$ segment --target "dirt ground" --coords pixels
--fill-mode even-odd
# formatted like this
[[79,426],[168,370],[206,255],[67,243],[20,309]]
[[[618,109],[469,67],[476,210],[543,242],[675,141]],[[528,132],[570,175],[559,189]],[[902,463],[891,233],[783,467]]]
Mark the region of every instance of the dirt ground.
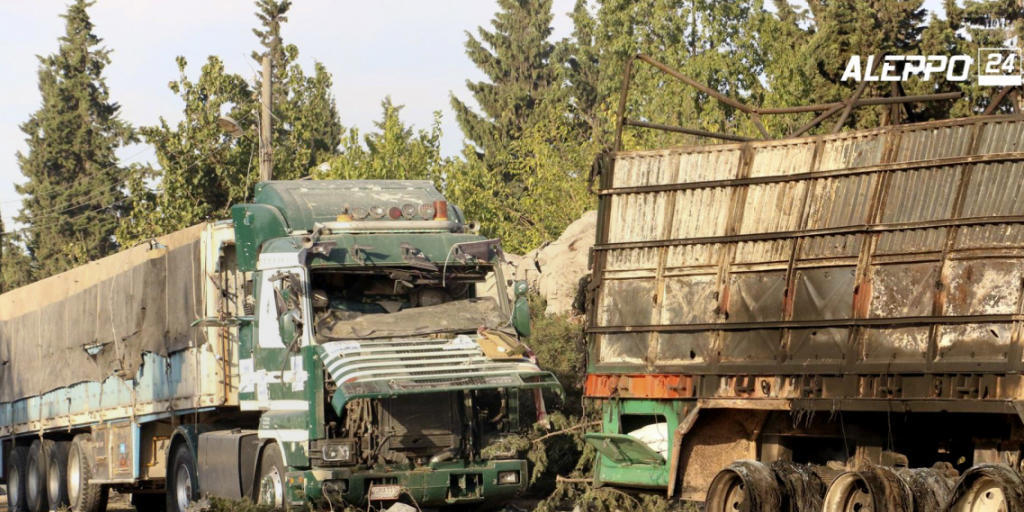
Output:
[[[107,510],[109,512],[125,512],[134,511],[135,509],[130,502],[130,495],[111,492],[109,498]],[[7,502],[6,489],[4,486],[0,486],[0,511],[7,512]]]

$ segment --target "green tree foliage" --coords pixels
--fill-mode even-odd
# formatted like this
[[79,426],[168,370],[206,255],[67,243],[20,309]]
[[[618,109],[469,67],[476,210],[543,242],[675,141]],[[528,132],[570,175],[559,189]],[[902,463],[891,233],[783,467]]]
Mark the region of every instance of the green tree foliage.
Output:
[[[185,107],[183,119],[173,126],[162,117],[158,125],[145,127],[140,130],[146,141],[154,146],[159,167],[139,166],[134,168],[130,182],[132,214],[118,229],[118,240],[133,242],[186,227],[207,219],[228,217],[231,204],[243,201],[258,179],[256,138],[252,133],[233,139],[219,127],[217,121],[223,115],[228,115],[244,126],[254,126],[255,114],[251,89],[241,76],[227,72],[218,57],[210,57],[202,68],[199,79],[193,82],[186,75],[187,61],[180,56],[177,60],[180,76],[168,86],[182,101]],[[158,189],[152,192],[147,186],[157,182]]]
[[17,219],[28,227],[25,243],[33,261],[32,278],[40,279],[113,252],[119,247],[113,236],[124,210],[124,195],[121,189],[127,171],[118,164],[115,149],[133,140],[133,129],[119,118],[119,105],[111,100],[102,72],[110,61],[108,49],[102,47],[86,9],[92,4],[84,0],[75,0],[62,16],[66,23],[65,35],[60,36],[58,52],[41,58],[38,76],[42,105],[21,127],[26,136],[28,151],[17,155],[20,168],[27,181],[15,189],[24,196],[22,209]]
[[484,234],[501,237],[507,250],[525,251],[557,236],[561,230],[590,206],[592,201],[586,191],[586,179],[593,153],[583,124],[568,114],[570,107],[562,60],[568,52],[564,44],[550,42],[552,16],[550,0],[501,0],[490,31],[480,28],[477,37],[467,34],[467,55],[487,77],[486,81],[466,83],[480,111],[453,96],[452,104],[461,128],[469,143],[464,149],[462,159],[445,174],[443,184],[447,197],[463,208],[469,218],[480,222]]
[[[626,60],[638,53],[644,53],[726,95],[754,104],[763,104],[766,89],[760,78],[764,71],[765,50],[758,36],[771,19],[759,0],[732,2],[711,2],[700,0],[606,0],[591,4],[580,0],[573,11],[574,29],[567,65],[574,114],[592,126],[592,140],[603,148],[610,148]],[[712,131],[754,135],[758,132],[745,116],[645,64],[636,63],[626,112],[629,117],[656,123],[684,126]],[[659,147],[668,144],[704,142],[690,137],[639,129],[626,129],[623,142],[625,148]]]
[[[841,76],[851,55],[860,55],[864,64],[868,55],[968,55],[976,59],[978,47],[1003,46],[1009,38],[1024,31],[1024,12],[1013,0],[970,0],[961,5],[952,0],[945,1],[945,17],[932,16],[929,20],[920,0],[859,0],[852,2],[810,1],[805,12],[784,0],[776,0],[777,17],[766,27],[767,32],[761,35],[772,57],[765,69],[765,77],[773,93],[768,99],[772,107],[838,101],[851,97],[858,84],[854,81],[842,81]],[[963,91],[968,99],[894,106],[862,107],[854,110],[845,126],[856,128],[879,126],[894,116],[915,121],[962,116],[983,111],[993,92],[992,88],[978,86],[975,81],[949,82],[942,76],[933,76],[927,81],[915,76],[903,83],[877,82],[868,85],[862,96],[912,95],[956,91]],[[809,120],[813,114],[776,119],[786,128],[790,129]],[[834,121],[828,119],[818,131],[831,129]],[[876,74],[881,64],[875,64]]]
[[[174,126],[161,117],[159,124],[141,129],[146,141],[155,147],[159,168],[143,166],[134,169],[131,180],[133,216],[121,225],[118,234],[120,240],[137,241],[186,227],[204,220],[228,217],[230,205],[246,200],[258,178],[258,150],[259,82],[252,86],[239,74],[228,72],[219,58],[210,56],[202,68],[198,78],[194,81],[186,75],[187,63],[183,57],[178,58],[179,79],[169,84],[170,89],[182,99],[184,118]],[[307,75],[297,63],[298,48],[282,42],[280,31],[290,5],[288,1],[260,0],[256,5],[260,27],[254,30],[262,50],[252,54],[258,62],[265,51],[270,53],[273,65],[272,138],[274,179],[296,179],[310,174],[312,168],[336,155],[342,129],[331,90],[332,76],[320,62],[315,63],[313,75]],[[243,129],[243,136],[236,138],[225,135],[217,120],[225,115],[234,119]],[[148,190],[155,183],[157,190]]]
[[477,112],[453,94],[451,103],[464,134],[474,145],[489,170],[502,171],[509,164],[508,145],[520,137],[529,126],[535,122],[532,115],[557,87],[557,67],[550,62],[555,46],[549,40],[552,30],[551,0],[499,0],[499,10],[492,21],[493,31],[478,28],[479,40],[467,31],[466,54],[486,76],[488,81],[466,82],[481,112]]
[[22,286],[31,282],[31,260],[19,242],[21,237],[19,231],[6,232],[2,218],[0,218],[0,293]]
[[441,157],[440,142],[441,134],[441,112],[435,112],[433,122],[429,130],[415,130],[400,119],[401,105],[394,105],[389,96],[381,102],[382,118],[374,123],[376,129],[362,136],[357,128],[350,128],[342,139],[340,154],[329,160],[325,166],[320,166],[313,171],[316,179],[429,179],[439,183],[452,159]]
[[[299,51],[295,45],[285,44],[281,37],[281,27],[287,20],[287,13],[291,6],[291,1],[258,0],[256,14],[262,26],[253,30],[261,45],[263,52],[253,52],[252,57],[259,67],[264,53],[270,53],[272,68],[272,111],[274,179],[296,179],[309,175],[310,169],[326,161],[337,153],[337,147],[343,132],[334,98],[330,91],[332,84],[332,76],[320,62],[314,63],[313,75],[307,75],[297,62]],[[255,90],[258,95],[261,85],[261,79],[257,76]]]
[[470,147],[464,149],[462,158],[449,168],[444,181],[444,190],[448,199],[461,207],[469,219],[480,222],[482,233],[502,239],[505,250],[520,253],[533,249],[545,241],[556,239],[565,227],[594,205],[593,199],[587,188],[587,176],[594,154],[591,143],[581,139],[563,114],[556,109],[547,109],[547,118],[529,125],[520,137],[508,143],[509,160],[502,173],[493,172]]
[[[964,2],[945,0],[944,4],[946,19],[933,19],[923,37],[922,46],[937,53],[964,54],[979,58],[978,48],[996,48],[1008,46],[1015,40],[1017,49],[1024,46],[1024,9],[1017,0],[968,0]],[[967,95],[969,102],[959,102],[953,107],[952,115],[963,115],[984,111],[997,89],[990,87],[983,87],[972,81],[955,85]],[[1018,108],[1024,108],[1024,97],[1017,97]],[[1000,110],[1004,112],[1011,110],[1008,103],[1003,103]],[[976,70],[986,63],[982,62],[975,62]]]

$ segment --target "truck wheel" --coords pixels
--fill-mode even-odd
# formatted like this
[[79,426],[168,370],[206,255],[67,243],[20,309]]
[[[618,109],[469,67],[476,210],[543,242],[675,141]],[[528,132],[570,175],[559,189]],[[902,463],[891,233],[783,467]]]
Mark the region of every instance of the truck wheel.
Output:
[[733,511],[756,512],[773,512],[781,510],[782,506],[781,492],[775,476],[769,468],[760,462],[748,460],[739,460],[732,463],[718,473],[709,486],[705,501],[705,511],[710,512],[726,512]]
[[265,447],[260,459],[259,482],[259,489],[257,499],[258,504],[284,510],[288,508],[284,485],[285,471],[281,450],[278,444],[272,443]]
[[10,452],[6,464],[7,486],[7,499],[10,512],[27,512],[27,508],[25,488],[27,461],[27,449],[23,446],[14,446]]
[[947,510],[951,512],[1019,512],[1024,509],[1024,482],[1019,474],[1006,465],[984,464],[969,469],[962,475],[956,485]]
[[30,512],[45,512],[49,510],[47,499],[46,483],[49,454],[52,449],[52,441],[35,439],[29,447],[25,485],[28,508]]
[[88,434],[80,434],[74,438],[69,447],[65,473],[67,494],[71,510],[75,512],[102,512],[106,509],[108,489],[101,485],[89,484],[93,471],[91,459],[89,455],[91,438]]
[[197,476],[196,466],[194,458],[186,443],[179,443],[174,450],[171,459],[167,476],[166,508],[168,512],[186,512],[190,503],[196,500],[199,494],[199,484]]
[[67,491],[67,460],[70,443],[66,441],[56,441],[53,445],[49,453],[49,458],[47,466],[47,476],[46,485],[48,501],[52,509],[59,509],[69,505]]

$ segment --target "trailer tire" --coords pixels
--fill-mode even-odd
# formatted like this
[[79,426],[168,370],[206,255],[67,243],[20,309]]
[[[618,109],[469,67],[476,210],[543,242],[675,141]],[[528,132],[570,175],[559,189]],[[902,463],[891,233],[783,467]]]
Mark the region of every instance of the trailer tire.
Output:
[[101,512],[105,511],[107,504],[108,489],[104,485],[90,484],[93,472],[92,459],[90,455],[91,436],[87,434],[80,434],[75,437],[70,444],[66,461],[66,486],[70,509],[74,512]]
[[735,510],[741,510],[745,512],[777,512],[781,510],[782,504],[781,492],[775,476],[767,466],[757,461],[739,460],[730,464],[716,475],[709,486],[705,501],[705,511],[710,512],[723,512]]
[[26,469],[26,501],[29,512],[45,512],[49,510],[46,485],[49,456],[52,446],[52,442],[44,439],[35,439],[29,447]]
[[195,460],[194,456],[186,443],[182,442],[176,445],[172,452],[166,480],[166,511],[171,512],[187,512],[190,503],[196,500],[199,495],[199,483]]
[[60,509],[69,505],[67,487],[67,460],[70,443],[66,441],[55,441],[49,452],[47,467],[46,489],[48,501],[51,509]]
[[288,505],[284,483],[285,479],[285,468],[280,447],[277,443],[271,443],[264,447],[260,458],[257,503],[261,505],[272,507],[278,510],[288,510]]
[[25,486],[27,462],[27,448],[23,446],[13,446],[6,461],[7,489],[8,510],[11,512],[27,512],[28,509],[26,501]]
[[1021,512],[1024,508],[1024,481],[1021,476],[1008,466],[999,464],[983,464],[969,468],[960,478],[956,485],[946,510],[950,512],[975,512],[992,511]]

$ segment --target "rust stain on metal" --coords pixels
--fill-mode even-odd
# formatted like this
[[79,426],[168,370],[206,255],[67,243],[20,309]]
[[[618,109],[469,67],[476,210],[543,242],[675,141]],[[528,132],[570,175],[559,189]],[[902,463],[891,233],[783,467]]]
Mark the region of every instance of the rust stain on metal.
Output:
[[1024,286],[1024,186],[1024,115],[939,121],[804,138],[620,153],[615,158],[614,180],[603,179],[599,198],[610,207],[595,249],[595,276],[602,285],[589,329],[597,343],[592,369],[619,372],[631,366],[653,374],[686,367],[697,373],[719,375],[740,371],[752,374],[869,374],[886,371],[937,373],[999,368],[1004,372],[1019,372]]

